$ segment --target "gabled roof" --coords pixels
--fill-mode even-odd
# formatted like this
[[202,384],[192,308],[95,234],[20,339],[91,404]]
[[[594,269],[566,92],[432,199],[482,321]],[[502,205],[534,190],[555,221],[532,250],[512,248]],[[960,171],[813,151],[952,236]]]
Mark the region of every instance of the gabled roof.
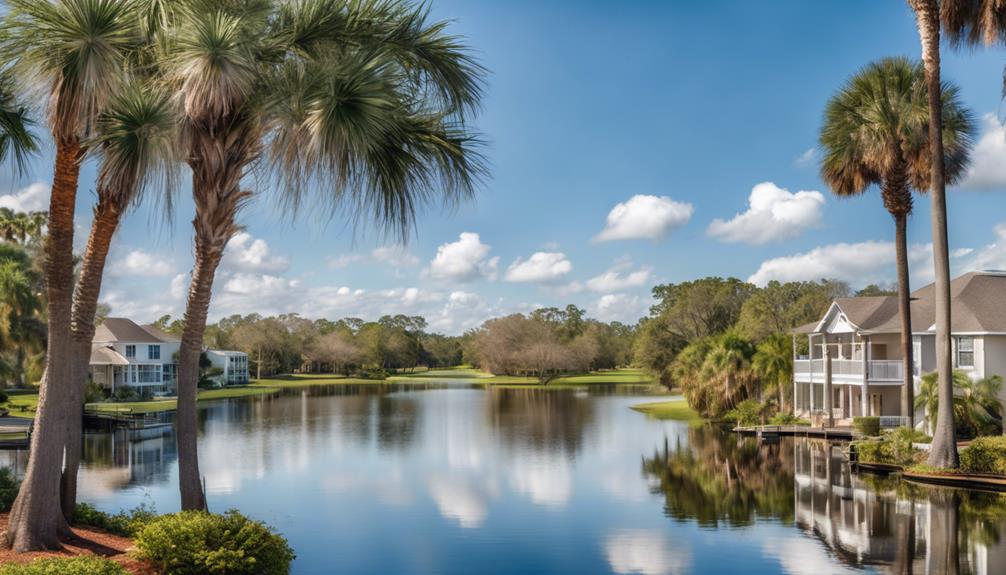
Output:
[[[1006,333],[1006,272],[970,272],[951,281],[951,331],[955,333]],[[837,307],[845,316],[862,333],[897,333],[901,331],[899,306],[897,296],[867,296],[836,299],[832,308]],[[912,333],[921,333],[933,331],[935,318],[934,284],[929,284],[911,294]],[[827,316],[810,333],[815,333]]]
[[128,365],[129,361],[123,356],[110,347],[98,346],[93,346],[90,359],[90,365]]
[[140,326],[140,327],[154,337],[163,342],[180,342],[181,338],[175,335],[166,332],[153,325],[148,324]]
[[126,318],[106,318],[104,322],[96,327],[95,334],[92,341],[96,343],[112,343],[116,342],[135,343],[159,343],[178,340],[163,339],[145,327],[141,326]]

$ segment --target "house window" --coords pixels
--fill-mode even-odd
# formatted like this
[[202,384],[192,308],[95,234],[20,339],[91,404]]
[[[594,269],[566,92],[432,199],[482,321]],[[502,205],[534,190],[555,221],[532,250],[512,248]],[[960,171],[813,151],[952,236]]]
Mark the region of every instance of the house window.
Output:
[[148,359],[153,360],[160,360],[160,345],[148,345]]
[[970,368],[974,367],[974,337],[968,336],[962,336],[957,338],[957,366],[960,368]]
[[131,359],[136,357],[136,345],[125,345],[125,357]]
[[159,365],[137,365],[137,382],[142,384],[159,383],[162,381],[161,366]]

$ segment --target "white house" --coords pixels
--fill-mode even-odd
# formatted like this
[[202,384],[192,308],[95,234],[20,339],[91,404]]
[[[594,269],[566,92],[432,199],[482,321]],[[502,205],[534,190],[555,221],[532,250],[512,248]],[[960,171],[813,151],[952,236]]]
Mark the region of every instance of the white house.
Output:
[[244,385],[249,383],[249,371],[248,356],[245,352],[236,351],[214,350],[207,350],[206,354],[212,366],[221,369],[222,373],[217,378],[220,383],[224,385]]
[[[832,365],[832,390],[831,405],[836,421],[864,415],[901,417],[900,399],[903,382],[903,358],[900,342],[900,315],[896,296],[872,296],[836,299],[820,320],[793,330],[794,346],[794,404],[796,414],[804,416],[821,413],[825,406],[825,356],[830,354]],[[993,375],[1006,376],[1006,272],[972,272],[951,281],[951,326],[954,369],[964,370],[975,379]],[[917,393],[922,375],[935,370],[935,325],[934,286],[930,284],[912,293],[911,304],[913,352],[913,379]],[[921,421],[924,414],[917,410],[916,421]],[[801,345],[798,339],[804,336],[808,345]],[[805,348],[807,353],[797,353],[799,348]],[[1006,388],[1002,399],[1006,402]]]
[[92,380],[113,392],[119,387],[126,386],[136,389],[143,395],[149,395],[155,392],[171,392],[174,388],[176,373],[176,354],[180,346],[180,339],[149,325],[141,326],[126,318],[107,318],[101,325],[97,326],[92,343],[90,366]]

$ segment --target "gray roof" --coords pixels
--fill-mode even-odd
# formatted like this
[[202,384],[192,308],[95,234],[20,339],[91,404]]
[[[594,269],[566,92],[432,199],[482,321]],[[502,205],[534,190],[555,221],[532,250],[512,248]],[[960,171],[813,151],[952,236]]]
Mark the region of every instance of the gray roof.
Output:
[[175,335],[166,332],[153,325],[148,324],[140,326],[140,327],[154,337],[163,342],[180,342],[181,338]]
[[104,322],[96,327],[95,333],[92,342],[97,343],[125,342],[130,343],[160,343],[171,340],[162,339],[143,327],[126,318],[106,318]]
[[[984,332],[1006,332],[1006,272],[970,272],[951,281],[951,331],[955,333]],[[900,333],[900,315],[897,296],[869,296],[871,297],[841,298],[834,301],[849,320],[863,332],[880,333]],[[934,284],[930,284],[911,293],[912,333],[931,332],[935,319]]]

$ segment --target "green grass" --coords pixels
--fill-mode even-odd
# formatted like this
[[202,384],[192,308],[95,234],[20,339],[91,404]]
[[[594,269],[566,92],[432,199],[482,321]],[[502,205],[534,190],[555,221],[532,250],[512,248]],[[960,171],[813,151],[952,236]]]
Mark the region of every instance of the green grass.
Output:
[[661,402],[646,403],[632,406],[632,409],[644,413],[653,418],[664,420],[674,420],[690,422],[697,422],[702,420],[702,417],[694,410],[690,407],[684,398]]
[[[131,402],[112,402],[90,403],[85,406],[88,410],[109,412],[150,413],[176,410],[178,401],[174,398]],[[279,392],[277,387],[256,386],[242,386],[208,390],[199,390],[196,401],[207,401],[221,399],[267,395]]]
[[33,393],[20,393],[16,395],[11,394],[7,403],[0,406],[8,410],[10,416],[32,419],[37,408],[39,398],[37,392]]
[[642,370],[632,369],[624,369],[608,370],[577,375],[559,377],[551,380],[546,384],[542,384],[538,378],[496,375],[470,368],[450,368],[410,374],[400,374],[388,378],[387,381],[400,382],[441,379],[458,379],[469,380],[473,383],[489,386],[497,386],[507,388],[569,388],[602,384],[624,384],[647,385],[654,383],[653,379]]
[[258,380],[253,380],[249,387],[254,388],[264,387],[269,388],[289,388],[327,385],[370,385],[387,383],[391,380],[379,380],[354,378],[333,374],[294,374],[271,377]]

